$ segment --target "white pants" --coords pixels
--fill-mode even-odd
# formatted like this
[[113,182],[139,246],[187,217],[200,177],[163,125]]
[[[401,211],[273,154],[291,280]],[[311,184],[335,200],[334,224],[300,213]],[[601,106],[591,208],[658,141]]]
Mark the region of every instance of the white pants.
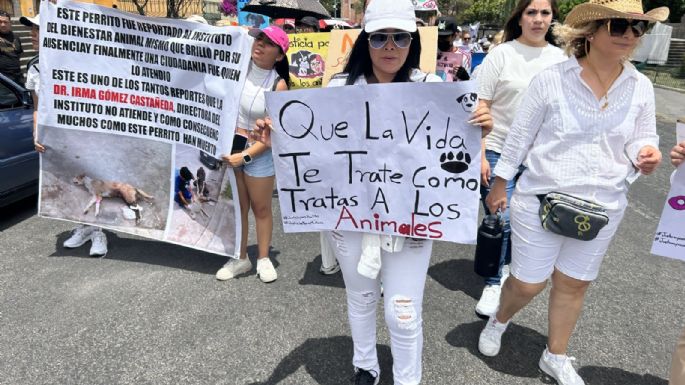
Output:
[[433,241],[420,239],[406,239],[402,250],[394,253],[381,250],[382,266],[378,278],[374,280],[364,277],[357,272],[357,265],[360,261],[362,233],[341,231],[325,232],[329,244],[333,250],[342,270],[347,294],[348,314],[354,347],[353,366],[380,374],[376,346],[376,311],[380,293],[381,280],[384,291],[384,313],[391,340],[391,347],[393,358],[393,374],[395,384],[410,385],[420,384],[422,373],[422,308],[423,294]]
[[515,192],[510,203],[512,246],[511,274],[518,279],[527,283],[540,283],[546,281],[552,274],[555,268],[564,274],[572,278],[583,281],[593,281],[597,278],[602,261],[623,217],[624,209],[606,211],[610,221],[605,227],[601,229],[595,239],[588,241],[582,241],[556,234],[544,229],[541,224],[538,212],[540,204],[539,200],[534,195],[522,195]]

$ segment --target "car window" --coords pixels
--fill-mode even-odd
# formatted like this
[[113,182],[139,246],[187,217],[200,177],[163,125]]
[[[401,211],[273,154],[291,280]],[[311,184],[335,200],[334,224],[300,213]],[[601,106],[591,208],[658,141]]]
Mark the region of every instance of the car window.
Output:
[[0,110],[4,110],[19,107],[23,105],[18,95],[14,91],[14,90],[10,88],[5,84],[0,82]]

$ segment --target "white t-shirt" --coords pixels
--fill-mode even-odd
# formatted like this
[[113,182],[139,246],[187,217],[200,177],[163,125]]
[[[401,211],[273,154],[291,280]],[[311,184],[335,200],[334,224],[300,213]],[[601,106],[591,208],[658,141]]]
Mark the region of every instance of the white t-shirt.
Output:
[[39,93],[40,83],[40,75],[38,69],[38,64],[33,64],[29,69],[27,73],[27,78],[25,84],[25,89],[34,91],[37,95]]
[[548,44],[544,47],[533,47],[525,45],[515,40],[513,40],[499,45],[489,52],[479,67],[478,80],[478,95],[480,99],[492,101],[491,112],[494,123],[493,131],[486,137],[486,149],[501,153],[503,145],[524,93],[533,77],[546,68],[560,62],[565,61],[567,57],[560,48]]
[[[438,76],[434,74],[427,74],[423,72],[418,69],[412,69],[412,72],[410,74],[410,82],[442,82],[442,79]],[[334,87],[345,86],[347,79],[347,74],[341,73],[333,76],[326,87]],[[354,85],[363,85],[367,84],[366,78],[362,75],[357,78]]]

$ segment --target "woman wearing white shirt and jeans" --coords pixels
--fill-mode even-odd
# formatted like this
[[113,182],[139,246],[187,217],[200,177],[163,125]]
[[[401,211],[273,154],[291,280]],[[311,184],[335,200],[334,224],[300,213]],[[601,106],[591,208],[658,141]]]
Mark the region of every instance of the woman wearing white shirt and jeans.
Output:
[[[520,0],[504,27],[504,43],[499,45],[488,54],[481,66],[477,77],[479,88],[479,104],[489,106],[494,123],[493,131],[483,140],[483,146],[481,166],[481,195],[486,216],[490,213],[484,200],[496,175],[492,171],[501,155],[504,142],[524,93],[533,77],[544,69],[567,58],[563,51],[554,45],[554,38],[550,29],[551,21],[557,18],[558,12],[555,0]],[[508,242],[510,232],[509,211],[505,209],[502,213],[503,222],[502,251],[500,255],[500,268],[497,276],[485,278],[485,287],[475,310],[479,315],[490,316],[497,308],[500,296],[501,280],[507,276],[502,271],[504,266],[509,264],[511,252]],[[516,183],[516,176],[508,181],[506,189],[509,199]]]
[[[627,60],[651,22],[666,20],[669,10],[663,7],[644,14],[639,0],[591,0],[575,7],[566,18],[564,26],[555,28],[555,33],[563,40],[566,52],[572,55],[569,60],[546,69],[534,78],[520,106],[504,145],[502,155],[494,171],[497,178],[486,201],[491,211],[507,208],[506,183],[515,176],[521,163],[526,166],[511,200],[512,253],[511,276],[503,287],[498,311],[489,320],[479,338],[479,350],[486,356],[498,355],[502,336],[512,317],[545,288],[548,278],[552,283],[548,311],[549,333],[547,346],[539,362],[540,368],[563,385],[585,384],[570,363],[574,360],[566,355],[569,340],[581,311],[587,287],[597,277],[601,262],[622,218],[627,202],[628,180],[638,172],[649,175],[661,161],[656,130],[654,95],[651,82],[636,70]],[[594,240],[582,241],[553,233],[542,228],[538,212],[541,203],[536,196],[555,191],[601,203],[610,218]]]

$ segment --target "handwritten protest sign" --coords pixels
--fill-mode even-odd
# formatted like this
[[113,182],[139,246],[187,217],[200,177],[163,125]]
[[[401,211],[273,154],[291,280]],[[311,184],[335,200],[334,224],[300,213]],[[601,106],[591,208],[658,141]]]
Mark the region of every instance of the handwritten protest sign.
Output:
[[475,243],[478,211],[480,166],[480,140],[481,130],[465,123],[475,107],[468,96],[475,92],[475,82],[454,83],[395,83],[267,93],[268,110],[274,122],[273,147],[282,217],[285,232],[295,232],[337,229],[399,235],[464,243]]
[[661,217],[656,233],[651,252],[652,254],[685,260],[685,166],[681,165],[677,170],[672,180],[671,187]]
[[192,22],[147,18],[93,5],[75,2],[41,3],[40,55],[40,84],[38,123],[39,139],[46,147],[41,164],[40,212],[42,216],[93,224],[226,255],[233,254],[239,245],[239,229],[230,173],[216,167],[215,158],[229,151],[237,114],[237,106],[249,62],[252,39],[239,27],[217,28]]
[[290,72],[292,85],[290,89],[309,88],[314,88],[321,87],[325,68],[325,59],[328,54],[328,49],[330,37],[330,33],[300,33],[300,34],[289,34],[290,41],[289,50],[287,54],[289,58]]
[[[345,30],[332,30],[330,33],[330,41],[328,54],[322,84],[326,87],[332,76],[343,71],[348,53],[350,52],[354,43],[361,31],[360,29],[347,29]],[[437,27],[420,27],[419,31],[421,38],[421,48],[420,68],[423,72],[430,73],[434,73],[436,68],[437,46]]]

